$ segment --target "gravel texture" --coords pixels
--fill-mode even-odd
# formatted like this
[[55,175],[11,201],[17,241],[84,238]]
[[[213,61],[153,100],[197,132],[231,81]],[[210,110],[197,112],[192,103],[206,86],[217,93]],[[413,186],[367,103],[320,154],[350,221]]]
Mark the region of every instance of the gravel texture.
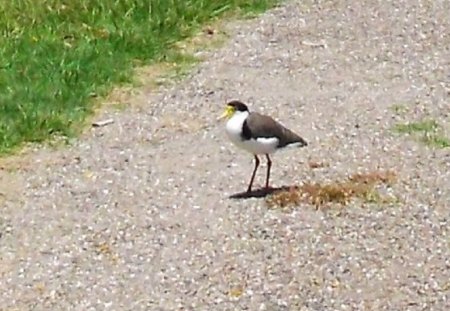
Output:
[[[91,130],[67,148],[42,148],[19,158],[3,161],[0,178],[0,310],[443,310],[450,310],[450,150],[433,148],[391,130],[395,124],[427,118],[437,120],[450,138],[450,1],[289,1],[257,19],[230,23],[226,28],[231,37],[221,49],[204,53],[205,59],[183,82],[151,92],[144,91],[132,99],[135,104],[125,111],[107,110],[98,119],[114,118],[113,124]],[[344,208],[336,205],[319,211],[306,204],[288,210],[268,209],[263,198],[232,200],[227,197],[246,189],[253,165],[251,156],[235,148],[225,137],[224,124],[216,121],[227,99],[243,99],[252,109],[271,115],[303,136],[310,144],[307,148],[281,152],[274,157],[272,181],[275,186],[342,180],[352,173],[379,170],[395,170],[398,180],[388,191],[398,199],[388,204],[367,203],[357,199]],[[264,165],[255,179],[255,187],[264,184]],[[309,161],[329,163],[324,167],[310,168]]]

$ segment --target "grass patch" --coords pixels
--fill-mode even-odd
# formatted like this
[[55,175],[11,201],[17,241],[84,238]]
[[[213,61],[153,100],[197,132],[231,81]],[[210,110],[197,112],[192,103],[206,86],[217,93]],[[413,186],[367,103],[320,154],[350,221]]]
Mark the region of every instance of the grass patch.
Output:
[[318,208],[323,207],[331,203],[337,203],[343,205],[348,204],[354,198],[362,199],[364,202],[383,203],[389,202],[393,199],[384,197],[376,190],[376,186],[382,184],[392,185],[396,179],[395,173],[390,171],[383,172],[381,171],[375,171],[363,174],[354,174],[344,181],[340,181],[327,184],[309,183],[300,186],[278,191],[266,198],[266,202],[270,208],[284,208],[290,206],[294,206],[303,203],[311,204]]
[[404,124],[399,124],[395,125],[394,130],[399,133],[411,134],[416,133],[425,133],[434,131],[439,127],[438,123],[434,120],[422,120],[422,121],[406,123]]
[[410,122],[402,124],[398,124],[394,126],[393,130],[398,133],[403,134],[407,134],[412,136],[419,141],[429,146],[437,148],[445,148],[450,147],[450,139],[446,137],[442,134],[441,127],[437,121],[430,119],[414,122]]
[[430,146],[442,149],[442,148],[446,148],[450,147],[450,139],[440,134],[436,133],[430,133],[432,134],[427,134],[422,136],[420,140],[427,145]]
[[392,111],[396,114],[403,114],[407,112],[408,111],[408,107],[406,105],[402,104],[395,104],[391,106]]
[[72,1],[56,0],[33,1],[29,0],[0,1],[0,10],[3,14],[0,20],[0,90],[0,153],[6,153],[25,142],[40,142],[54,135],[71,136],[79,132],[85,119],[94,111],[93,98],[104,97],[114,85],[132,82],[133,68],[157,62],[184,62],[187,56],[177,50],[174,43],[192,36],[204,23],[230,12],[239,12],[245,15],[263,11],[276,4],[278,0],[186,0],[182,1],[168,0],[151,0],[147,1],[125,0],[121,1],[105,0],[76,0]]

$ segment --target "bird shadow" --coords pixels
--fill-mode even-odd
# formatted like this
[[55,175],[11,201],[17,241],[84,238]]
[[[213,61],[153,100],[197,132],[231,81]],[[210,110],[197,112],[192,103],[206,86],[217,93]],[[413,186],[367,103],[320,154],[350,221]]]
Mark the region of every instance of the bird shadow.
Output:
[[231,199],[240,199],[259,198],[264,198],[269,195],[273,194],[275,192],[282,190],[288,190],[292,188],[292,186],[281,186],[283,187],[265,188],[261,188],[253,190],[249,192],[246,191],[233,194],[228,197]]

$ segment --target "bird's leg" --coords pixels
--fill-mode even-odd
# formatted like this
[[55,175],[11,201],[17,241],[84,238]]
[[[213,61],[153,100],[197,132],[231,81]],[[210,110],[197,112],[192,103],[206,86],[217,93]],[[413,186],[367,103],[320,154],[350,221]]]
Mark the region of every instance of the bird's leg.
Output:
[[254,154],[255,161],[255,165],[250,182],[248,187],[247,192],[251,192],[252,185],[254,180],[257,169],[260,163],[259,158],[255,155]]
[[266,183],[265,188],[268,189],[269,189],[270,169],[271,171],[272,162],[268,154],[266,154],[267,162],[267,168]]

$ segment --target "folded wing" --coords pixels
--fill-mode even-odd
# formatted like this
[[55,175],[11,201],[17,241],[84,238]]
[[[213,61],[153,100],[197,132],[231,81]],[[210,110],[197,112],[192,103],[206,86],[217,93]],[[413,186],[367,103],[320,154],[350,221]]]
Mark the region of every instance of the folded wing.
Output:
[[281,148],[291,144],[297,144],[301,147],[306,146],[307,142],[301,137],[292,131],[288,129],[270,117],[258,113],[252,112],[248,117],[244,123],[242,136],[246,139],[251,139],[276,137],[279,141],[278,148]]

